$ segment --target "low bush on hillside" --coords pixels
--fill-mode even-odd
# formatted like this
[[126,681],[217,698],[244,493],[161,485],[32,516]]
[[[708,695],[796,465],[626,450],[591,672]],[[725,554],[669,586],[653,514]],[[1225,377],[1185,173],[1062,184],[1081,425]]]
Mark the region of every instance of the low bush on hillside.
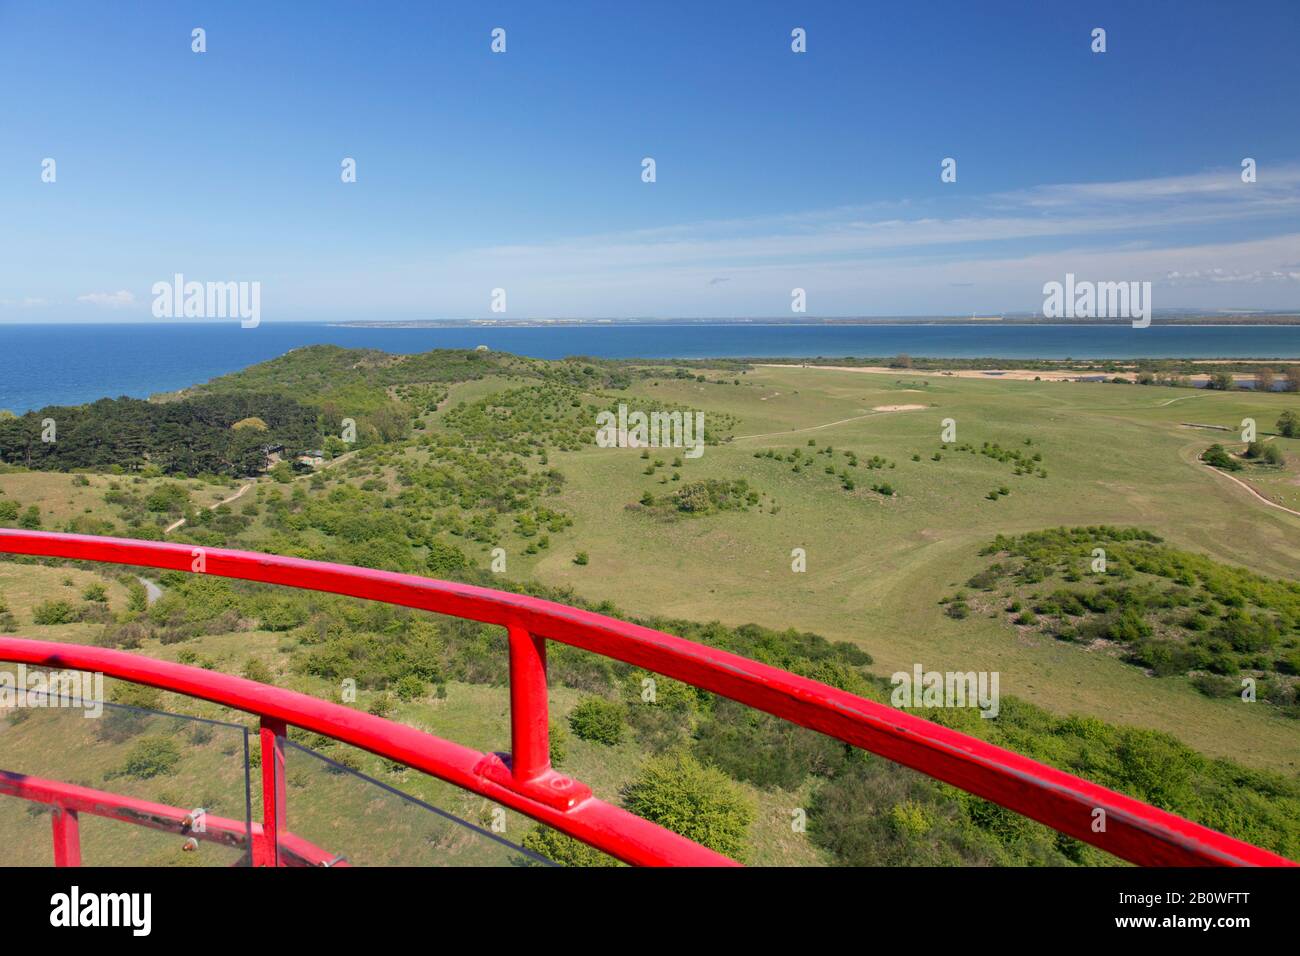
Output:
[[663,515],[700,516],[729,511],[744,511],[760,503],[760,494],[751,488],[743,479],[733,480],[705,479],[686,483],[669,494],[657,497],[647,493],[641,498],[640,506]]
[[33,623],[40,625],[57,625],[75,622],[80,619],[78,611],[70,603],[60,600],[42,602],[33,608]]
[[552,862],[565,866],[582,867],[615,867],[621,865],[616,859],[584,843],[548,827],[537,825],[527,833],[521,843],[524,848],[533,852]]
[[1241,471],[1243,467],[1242,463],[1230,455],[1222,444],[1216,443],[1208,448],[1200,457],[1203,462],[1214,467],[1229,471]]
[[722,771],[702,764],[689,755],[678,752],[648,759],[637,778],[624,790],[623,803],[630,812],[656,823],[729,857],[743,861],[746,854],[749,828],[754,818],[754,807],[740,788]]
[[624,727],[624,708],[620,703],[597,697],[587,697],[580,702],[569,715],[569,725],[575,735],[582,739],[608,745],[615,745],[622,739]]
[[[1026,605],[1034,618],[1020,611],[1015,623],[1037,627],[1053,637],[1084,644],[1116,645],[1126,659],[1156,676],[1210,674],[1232,678],[1248,676],[1262,680],[1260,699],[1279,705],[1285,714],[1300,717],[1295,676],[1300,669],[1300,583],[1270,578],[1164,545],[1157,536],[1143,530],[1096,526],[1084,528],[1062,528],[1013,537],[1000,536],[981,552],[1000,559],[974,578],[1005,607]],[[1198,688],[1222,688],[1218,681],[1199,680]],[[1061,582],[1047,589],[1039,586],[1055,577]]]
[[147,779],[171,773],[180,761],[180,747],[168,736],[154,736],[140,739],[129,751],[119,775]]

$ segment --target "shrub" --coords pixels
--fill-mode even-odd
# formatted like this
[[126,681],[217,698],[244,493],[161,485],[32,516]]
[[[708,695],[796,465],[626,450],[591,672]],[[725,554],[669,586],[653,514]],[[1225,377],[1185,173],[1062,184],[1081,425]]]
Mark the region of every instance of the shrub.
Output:
[[247,679],[266,684],[273,683],[273,676],[269,667],[260,658],[250,657],[245,663],[241,671],[242,676]]
[[717,767],[733,777],[766,788],[796,789],[809,774],[825,776],[842,762],[845,746],[833,739],[778,718],[725,699],[720,699],[715,703],[712,716],[698,730],[695,752],[706,764]]
[[1137,611],[1132,608],[1127,608],[1120,613],[1109,618],[1106,622],[1106,637],[1111,640],[1122,642],[1133,642],[1150,636],[1152,632],[1151,628]]
[[575,735],[582,739],[609,745],[617,744],[622,738],[625,721],[624,707],[619,703],[599,697],[587,697],[582,700],[569,715],[569,724]]
[[700,515],[729,510],[744,510],[757,501],[758,495],[752,492],[744,480],[729,481],[725,480],[709,479],[686,483],[668,498],[674,510],[686,514]]
[[152,513],[163,514],[178,514],[183,513],[190,501],[190,493],[182,484],[171,482],[159,486],[148,495],[145,500],[145,508]]
[[812,842],[833,854],[838,863],[851,866],[924,865],[988,865],[1005,862],[992,838],[963,820],[960,800],[945,799],[937,786],[925,776],[885,760],[860,755],[846,763],[845,770],[816,790],[809,807],[808,832]]
[[126,683],[120,683],[114,686],[111,696],[113,702],[126,706],[150,710],[159,710],[162,700],[162,693],[159,689],[138,684]]
[[147,779],[172,772],[180,759],[180,752],[178,746],[170,737],[160,736],[142,738],[131,748],[121,771],[122,775],[131,776],[141,779]]
[[408,674],[401,677],[396,684],[395,691],[399,699],[406,701],[414,700],[424,696],[427,691],[427,684],[414,674]]
[[1300,415],[1291,410],[1285,410],[1276,422],[1276,427],[1278,431],[1282,436],[1290,438],[1300,438]]
[[619,865],[617,860],[590,846],[551,828],[539,825],[531,829],[522,840],[522,846],[552,862],[569,867],[614,867]]
[[1226,698],[1235,696],[1241,691],[1240,681],[1226,676],[1210,674],[1200,674],[1193,677],[1191,682],[1196,689],[1207,696],[1214,698]]
[[1208,448],[1202,455],[1202,461],[1211,466],[1231,471],[1241,471],[1242,464],[1229,454],[1222,444],[1216,443]]
[[624,805],[629,811],[723,854],[739,860],[745,856],[748,829],[754,817],[754,808],[736,784],[721,771],[701,764],[690,755],[679,752],[648,759],[637,779],[624,790]]
[[46,601],[36,606],[33,610],[33,622],[38,625],[56,625],[75,622],[78,616],[74,608],[67,601]]
[[568,736],[558,723],[551,722],[548,729],[549,759],[552,766],[557,767],[562,765],[567,756],[567,748]]
[[[107,624],[96,641],[97,646],[112,647],[127,649],[137,649],[141,647],[143,641],[152,635],[147,625],[139,621],[130,621],[114,624]],[[182,659],[181,663],[190,663]]]

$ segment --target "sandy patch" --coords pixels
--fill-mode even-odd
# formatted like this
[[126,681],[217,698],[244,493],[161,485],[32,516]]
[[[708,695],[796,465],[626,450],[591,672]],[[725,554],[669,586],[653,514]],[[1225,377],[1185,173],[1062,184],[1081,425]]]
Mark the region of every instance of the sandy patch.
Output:
[[883,405],[873,407],[873,411],[882,412],[893,412],[924,409],[928,406],[917,404],[900,404],[898,405]]
[[[979,379],[989,381],[1030,381],[1063,382],[1119,378],[1133,382],[1138,374],[1133,371],[1109,371],[1078,369],[1070,370],[990,369],[930,370],[864,366],[793,365],[786,363],[754,363],[760,367],[796,368],[892,375],[897,378],[932,377],[950,377]],[[1192,374],[1185,377],[1194,385],[1204,385],[1211,376],[1207,374]],[[1253,381],[1254,375],[1245,373],[1234,373],[1234,380],[1238,382]],[[1206,364],[1240,360],[1229,359],[1225,360],[1197,360]],[[1272,360],[1273,365],[1284,365],[1293,360]]]
[[863,366],[791,365],[787,363],[754,363],[760,367],[791,368],[802,368],[875,374],[886,374],[901,378],[912,379],[916,377],[950,377],[1013,380],[1032,380],[1036,378],[1046,381],[1069,381],[1085,375],[1100,375],[1104,373],[1083,371],[1055,372],[1018,369],[990,370],[929,370]]

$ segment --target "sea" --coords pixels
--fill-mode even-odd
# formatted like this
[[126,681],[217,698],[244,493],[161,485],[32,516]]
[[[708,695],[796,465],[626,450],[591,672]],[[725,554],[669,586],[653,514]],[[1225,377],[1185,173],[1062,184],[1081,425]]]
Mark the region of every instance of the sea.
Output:
[[545,359],[579,355],[606,358],[823,358],[909,355],[940,358],[1058,359],[1151,358],[1300,358],[1300,326],[1262,325],[1154,325],[1140,330],[1127,325],[1005,325],[877,324],[845,325],[677,322],[594,325],[399,327],[263,321],[254,328],[242,328],[238,322],[0,325],[0,354],[4,359],[0,383],[0,408],[19,413],[52,405],[80,404],[104,397],[144,397],[193,385],[277,356],[297,347],[323,343],[411,354],[437,348],[487,348]]

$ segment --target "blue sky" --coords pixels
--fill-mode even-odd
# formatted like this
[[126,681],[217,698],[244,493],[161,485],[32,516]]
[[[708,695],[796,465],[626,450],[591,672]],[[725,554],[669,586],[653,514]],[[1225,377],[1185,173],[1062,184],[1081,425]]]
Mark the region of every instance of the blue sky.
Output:
[[[149,320],[152,284],[180,272],[193,281],[261,281],[263,320],[486,318],[493,288],[507,289],[507,317],[789,316],[791,288],[806,288],[809,315],[965,314],[1038,309],[1043,283],[1064,277],[1152,280],[1156,308],[1300,308],[1300,2],[1170,3],[687,3],[57,3],[0,1],[0,322]],[[342,158],[357,159],[358,183],[340,182]],[[939,182],[943,158],[957,159],[957,183]],[[190,51],[191,28],[207,30],[207,53]],[[506,29],[507,53],[489,51],[492,28]],[[792,28],[807,29],[807,53],[790,51]],[[1258,182],[1241,183],[1242,158],[1257,160]],[[1106,28],[1107,52],[1090,52],[1092,28]],[[41,183],[41,161],[56,159],[57,182]],[[655,158],[657,182],[641,182],[641,160]]]

